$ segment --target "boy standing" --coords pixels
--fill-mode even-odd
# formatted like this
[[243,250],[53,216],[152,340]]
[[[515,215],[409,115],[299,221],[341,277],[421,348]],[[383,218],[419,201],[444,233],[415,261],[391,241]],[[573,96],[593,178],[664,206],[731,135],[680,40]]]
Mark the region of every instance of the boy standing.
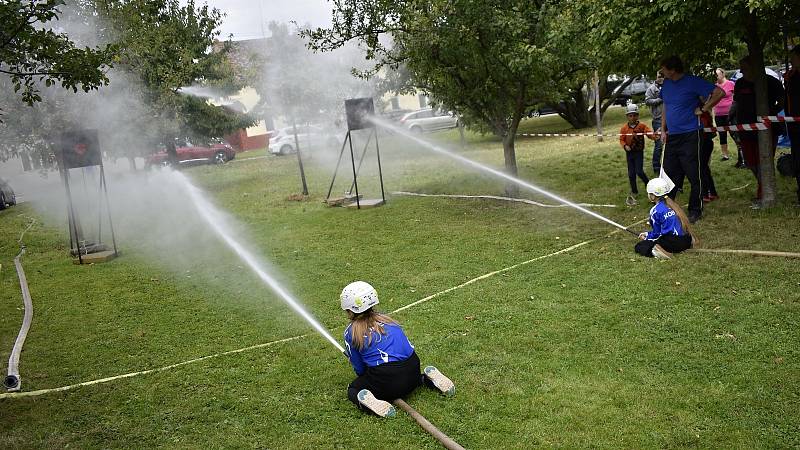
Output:
[[650,182],[643,169],[644,149],[645,143],[644,139],[646,134],[652,140],[657,140],[658,138],[647,125],[639,122],[639,112],[638,105],[634,104],[627,105],[626,114],[628,121],[621,129],[619,139],[620,145],[626,153],[628,171],[628,175],[631,191],[626,200],[627,206],[633,206],[637,204],[638,189],[636,180],[637,176],[646,184]]

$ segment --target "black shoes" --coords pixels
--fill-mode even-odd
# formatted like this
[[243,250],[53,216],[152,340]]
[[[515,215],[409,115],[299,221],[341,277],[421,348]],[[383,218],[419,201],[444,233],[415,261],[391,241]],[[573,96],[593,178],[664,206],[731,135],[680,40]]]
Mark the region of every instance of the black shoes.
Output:
[[700,220],[702,216],[702,212],[690,212],[688,216],[688,218],[689,222],[693,224]]

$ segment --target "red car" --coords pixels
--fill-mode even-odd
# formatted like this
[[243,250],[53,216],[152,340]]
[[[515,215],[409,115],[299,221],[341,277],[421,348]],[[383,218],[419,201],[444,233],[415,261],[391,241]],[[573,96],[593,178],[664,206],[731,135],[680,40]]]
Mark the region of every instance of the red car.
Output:
[[[235,151],[228,143],[215,143],[207,145],[197,145],[187,142],[181,142],[182,145],[176,145],[177,156],[179,164],[211,163],[218,164],[222,164],[235,158]],[[146,161],[145,166],[149,168],[155,165],[165,165],[169,164],[169,158],[165,149],[149,156]]]

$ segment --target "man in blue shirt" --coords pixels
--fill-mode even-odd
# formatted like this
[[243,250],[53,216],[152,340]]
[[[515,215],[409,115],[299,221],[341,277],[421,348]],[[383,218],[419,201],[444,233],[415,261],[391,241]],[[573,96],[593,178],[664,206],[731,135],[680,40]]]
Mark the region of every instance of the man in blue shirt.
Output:
[[[698,116],[711,110],[725,95],[720,88],[702,78],[684,73],[683,61],[677,56],[670,56],[660,61],[660,71],[665,78],[660,94],[664,102],[662,134],[662,141],[665,142],[663,169],[676,186],[669,195],[674,199],[678,188],[683,185],[684,177],[688,178],[691,187],[688,211],[689,221],[693,223],[700,219],[703,207],[700,174],[700,152],[702,125]],[[701,98],[706,100],[701,106]]]

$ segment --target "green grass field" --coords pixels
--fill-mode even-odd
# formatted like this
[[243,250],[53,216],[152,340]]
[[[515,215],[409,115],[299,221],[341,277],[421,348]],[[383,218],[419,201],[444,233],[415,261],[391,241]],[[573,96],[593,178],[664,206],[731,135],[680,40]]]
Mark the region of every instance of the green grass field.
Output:
[[[490,276],[397,313],[424,364],[435,364],[457,383],[457,396],[447,399],[421,387],[407,402],[466,448],[783,448],[800,446],[800,280],[797,260],[693,253],[664,262],[635,256],[632,236],[573,210],[487,200],[407,197],[389,194],[387,206],[360,211],[327,207],[322,203],[332,174],[330,154],[311,154],[305,163],[311,196],[300,202],[288,198],[301,190],[295,157],[268,157],[189,169],[184,172],[243,227],[248,247],[273,265],[289,288],[338,340],[347,321],[337,302],[341,287],[358,278],[377,287],[383,311],[391,311],[474,278],[587,241],[584,246]],[[298,318],[212,237],[194,241],[204,257],[154,257],[148,246],[121,239],[122,257],[109,263],[76,267],[67,256],[65,224],[42,217],[30,204],[0,212],[0,355],[4,369],[22,319],[22,302],[13,263],[19,236],[33,216],[37,221],[24,237],[28,252],[23,259],[36,311],[20,365],[24,391],[57,387],[144,370],[305,334],[302,338],[123,379],[33,397],[0,399],[0,448],[437,448],[439,444],[403,413],[388,421],[361,414],[346,398],[345,390],[354,373],[336,349]],[[624,155],[614,138],[528,138],[516,143],[520,177],[575,201],[617,205],[594,210],[640,230],[649,208],[643,194],[638,207],[626,207],[627,182]],[[790,181],[779,179],[779,207],[764,212],[748,208],[754,189],[750,173],[719,161],[716,151],[712,167],[722,199],[709,205],[696,228],[705,248],[800,251],[800,209],[790,206],[794,195]],[[503,183],[434,156],[396,137],[383,137],[381,143],[386,191],[502,195]],[[494,138],[469,134],[466,147],[460,149],[457,131],[426,136],[494,167],[502,167],[502,145]],[[365,159],[358,186],[367,197],[379,195],[374,158]],[[522,131],[564,131],[568,125],[553,115],[524,122]],[[623,122],[618,107],[608,112],[606,132],[615,132]],[[350,185],[345,166],[334,191],[338,196]],[[553,201],[524,192],[522,196],[546,203]]]

